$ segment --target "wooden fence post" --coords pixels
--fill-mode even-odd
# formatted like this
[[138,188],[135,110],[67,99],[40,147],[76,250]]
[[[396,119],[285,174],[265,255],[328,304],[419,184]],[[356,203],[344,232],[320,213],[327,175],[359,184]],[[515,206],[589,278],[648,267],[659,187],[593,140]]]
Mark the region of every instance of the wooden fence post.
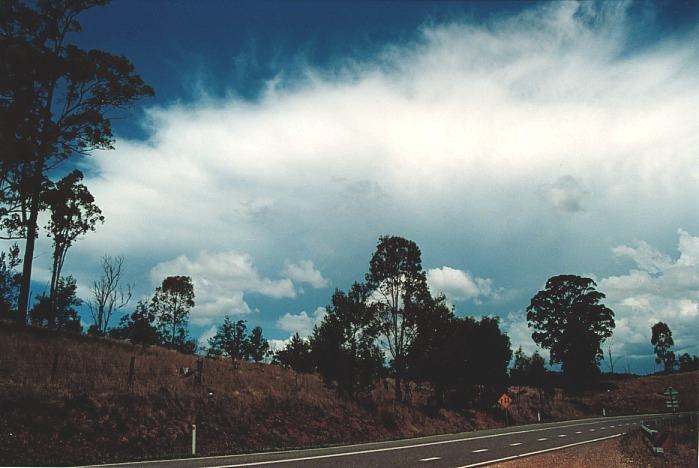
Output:
[[129,370],[128,374],[127,385],[129,390],[132,388],[133,384],[134,371],[135,363],[135,355],[130,358]]
[[59,352],[55,353],[51,372],[50,379],[50,384],[54,383],[56,376],[58,367],[59,357]]

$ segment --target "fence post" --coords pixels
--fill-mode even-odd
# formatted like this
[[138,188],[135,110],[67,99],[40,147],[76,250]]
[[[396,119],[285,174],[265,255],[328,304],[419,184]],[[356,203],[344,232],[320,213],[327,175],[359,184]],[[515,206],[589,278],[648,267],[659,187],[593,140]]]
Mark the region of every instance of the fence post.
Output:
[[58,366],[59,358],[59,352],[55,353],[51,372],[50,379],[50,383],[54,383],[56,376]]
[[134,371],[135,363],[135,356],[130,357],[129,371],[128,375],[127,384],[128,388],[131,389],[133,384]]
[[192,449],[192,455],[196,455],[196,424],[192,424],[192,446],[191,451]]

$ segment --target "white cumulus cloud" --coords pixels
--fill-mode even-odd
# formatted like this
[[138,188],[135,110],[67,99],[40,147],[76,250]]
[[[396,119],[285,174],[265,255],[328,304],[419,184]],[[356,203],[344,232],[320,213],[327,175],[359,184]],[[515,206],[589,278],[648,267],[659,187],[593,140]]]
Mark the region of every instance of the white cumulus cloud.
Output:
[[326,278],[323,277],[320,271],[316,269],[312,261],[308,260],[302,260],[297,263],[294,263],[287,260],[282,274],[296,283],[306,283],[315,288],[323,288],[328,286],[329,282]]
[[450,302],[457,302],[484,297],[490,296],[494,293],[491,279],[476,277],[470,273],[459,269],[443,266],[444,267],[428,269],[426,275],[429,288],[433,295],[444,293],[447,298]]
[[296,294],[291,280],[287,279],[274,280],[260,276],[250,255],[233,251],[214,253],[202,251],[193,260],[183,254],[174,259],[159,263],[149,271],[151,279],[156,285],[168,276],[178,275],[191,276],[194,287],[196,304],[191,313],[192,322],[199,325],[208,324],[226,314],[246,314],[252,311],[244,299],[245,292],[252,292],[273,298],[293,298]]
[[699,273],[699,238],[681,229],[678,232],[678,246],[679,256],[674,258],[658,250],[644,241],[637,242],[635,246],[618,246],[612,250],[618,257],[632,260],[636,266],[625,274],[605,277],[598,281],[598,289],[607,295],[606,304],[616,312],[615,343],[624,343],[620,349],[640,349],[645,346],[648,353],[652,352],[650,342],[651,326],[660,320],[667,323],[673,333],[676,351],[695,353],[699,352]]
[[299,333],[300,337],[309,336],[312,332],[314,326],[321,323],[326,314],[326,309],[323,307],[319,307],[310,315],[305,311],[303,311],[298,314],[293,314],[287,313],[277,320],[277,324],[278,328],[291,333]]

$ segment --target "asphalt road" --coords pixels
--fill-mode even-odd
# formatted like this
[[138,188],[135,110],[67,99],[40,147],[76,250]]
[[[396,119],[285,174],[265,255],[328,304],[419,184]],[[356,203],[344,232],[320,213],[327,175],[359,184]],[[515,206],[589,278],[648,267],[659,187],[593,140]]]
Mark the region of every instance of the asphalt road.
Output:
[[462,468],[484,466],[488,464],[618,437],[644,420],[650,420],[666,416],[658,414],[600,418],[521,426],[489,430],[374,443],[313,449],[226,456],[208,457],[103,465],[140,468],[196,468],[200,467],[221,468],[269,466],[282,468],[333,467],[341,468],[378,467]]

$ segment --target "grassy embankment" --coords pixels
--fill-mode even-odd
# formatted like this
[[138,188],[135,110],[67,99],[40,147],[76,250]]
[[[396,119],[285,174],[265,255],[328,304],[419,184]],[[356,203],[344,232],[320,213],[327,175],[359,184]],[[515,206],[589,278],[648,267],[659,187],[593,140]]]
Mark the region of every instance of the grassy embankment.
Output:
[[[487,411],[438,409],[428,405],[429,389],[413,390],[411,404],[393,404],[391,380],[379,383],[369,399],[359,403],[341,398],[316,375],[302,375],[276,366],[243,362],[235,369],[228,360],[204,360],[204,385],[194,385],[193,378],[177,376],[178,367],[194,368],[195,357],[159,348],[143,348],[116,341],[51,333],[44,330],[0,329],[0,464],[76,464],[186,455],[190,446],[190,426],[197,421],[198,454],[228,453],[377,440],[471,430],[504,425],[497,409]],[[610,414],[664,411],[663,389],[670,384],[679,390],[683,409],[697,409],[698,372],[614,381],[618,387],[608,392],[569,397],[559,391],[548,397],[542,412],[546,420],[597,415],[604,406]],[[513,388],[512,420],[516,424],[536,421],[539,393],[528,388]],[[133,386],[127,384],[130,359],[135,357]]]

